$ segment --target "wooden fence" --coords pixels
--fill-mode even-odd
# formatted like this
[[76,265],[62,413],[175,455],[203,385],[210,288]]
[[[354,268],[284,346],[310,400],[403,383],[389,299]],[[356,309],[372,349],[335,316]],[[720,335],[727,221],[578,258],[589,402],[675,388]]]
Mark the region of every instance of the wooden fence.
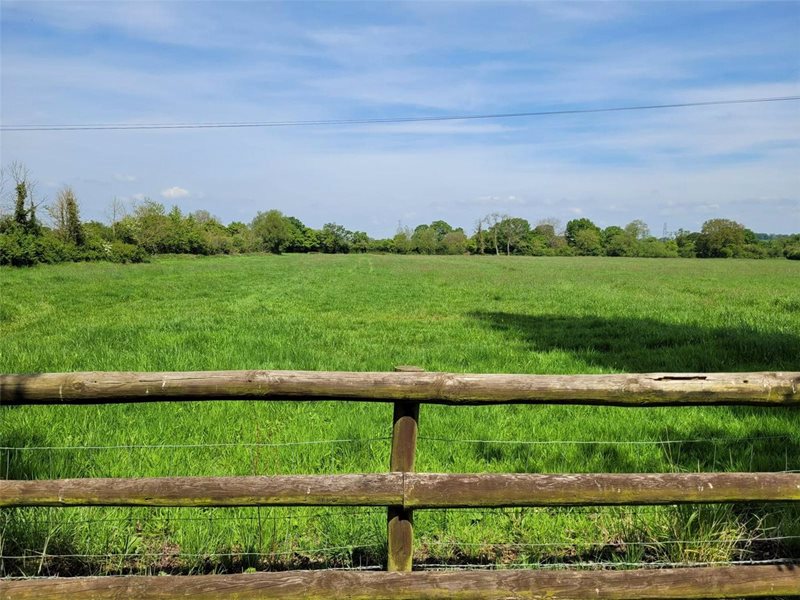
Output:
[[610,571],[556,571],[522,570],[467,572],[413,572],[413,510],[430,508],[601,505],[800,501],[800,473],[582,474],[454,474],[414,473],[414,464],[420,403],[459,405],[519,403],[538,404],[596,404],[634,407],[739,404],[800,407],[800,373],[652,374],[557,376],[519,375],[476,375],[428,373],[414,367],[400,367],[391,373],[272,371],[241,371],[170,373],[79,373],[0,376],[0,406],[208,400],[300,401],[325,400],[394,402],[390,472],[382,474],[38,480],[0,480],[0,508],[42,506],[387,506],[388,572],[299,571],[177,577],[113,576],[100,577],[0,580],[0,600],[39,598],[113,599],[123,598],[285,599],[314,597],[335,598],[468,598],[477,600],[519,598],[711,598],[800,596],[800,564],[763,565]]

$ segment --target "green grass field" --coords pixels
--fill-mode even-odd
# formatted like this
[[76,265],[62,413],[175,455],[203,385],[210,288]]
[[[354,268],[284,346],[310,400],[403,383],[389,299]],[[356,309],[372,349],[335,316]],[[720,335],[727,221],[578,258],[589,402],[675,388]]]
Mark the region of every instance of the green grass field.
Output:
[[[401,363],[436,371],[530,373],[800,370],[800,264],[792,261],[291,255],[161,259],[147,265],[77,264],[0,271],[0,373],[90,370],[284,369],[386,371]],[[210,402],[134,405],[0,408],[0,478],[32,478],[380,472],[388,470],[390,404]],[[518,406],[421,408],[417,469],[438,472],[650,472],[800,469],[800,413],[795,409]],[[142,572],[200,572],[307,566],[375,567],[385,560],[385,509],[172,509],[73,508],[4,510],[0,521],[0,575]],[[743,560],[800,555],[800,539],[774,539],[800,535],[800,511],[788,505],[418,511],[415,516],[418,564],[497,562],[505,565],[568,561],[658,562]]]

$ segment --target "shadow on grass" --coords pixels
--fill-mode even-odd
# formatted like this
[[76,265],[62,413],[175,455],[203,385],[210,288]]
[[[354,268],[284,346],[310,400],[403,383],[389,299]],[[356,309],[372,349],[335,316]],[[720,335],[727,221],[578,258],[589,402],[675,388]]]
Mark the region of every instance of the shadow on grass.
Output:
[[800,366],[800,335],[777,333],[767,333],[744,327],[708,327],[692,324],[665,323],[654,319],[619,317],[540,315],[480,311],[468,314],[493,329],[522,340],[535,352],[565,351],[589,365],[626,372],[703,372],[728,371],[797,370]]

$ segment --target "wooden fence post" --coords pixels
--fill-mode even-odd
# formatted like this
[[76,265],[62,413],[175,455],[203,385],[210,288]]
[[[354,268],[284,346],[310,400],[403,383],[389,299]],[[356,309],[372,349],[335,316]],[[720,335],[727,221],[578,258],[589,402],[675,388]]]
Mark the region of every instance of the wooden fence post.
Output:
[[[392,441],[390,467],[391,472],[413,472],[414,468],[419,412],[419,402],[398,401],[394,403]],[[413,519],[412,510],[397,506],[388,507],[388,527],[387,531],[388,547],[387,569],[391,572],[408,572],[412,570],[413,552]],[[397,366],[394,371],[403,372],[422,372],[422,368],[411,366]]]

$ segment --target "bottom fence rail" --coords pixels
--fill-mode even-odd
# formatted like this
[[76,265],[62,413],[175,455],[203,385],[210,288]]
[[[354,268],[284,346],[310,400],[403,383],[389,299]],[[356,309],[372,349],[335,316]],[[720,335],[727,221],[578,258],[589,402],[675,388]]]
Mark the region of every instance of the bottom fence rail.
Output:
[[376,572],[314,571],[267,572],[231,575],[94,577],[0,580],[0,600],[60,599],[93,600],[136,598],[141,600],[183,598],[256,600],[313,598],[406,600],[452,598],[481,600],[538,599],[601,599],[605,600],[703,598],[743,598],[800,596],[800,564],[671,569],[646,569],[611,571],[539,571],[535,570],[418,572],[404,573]]

